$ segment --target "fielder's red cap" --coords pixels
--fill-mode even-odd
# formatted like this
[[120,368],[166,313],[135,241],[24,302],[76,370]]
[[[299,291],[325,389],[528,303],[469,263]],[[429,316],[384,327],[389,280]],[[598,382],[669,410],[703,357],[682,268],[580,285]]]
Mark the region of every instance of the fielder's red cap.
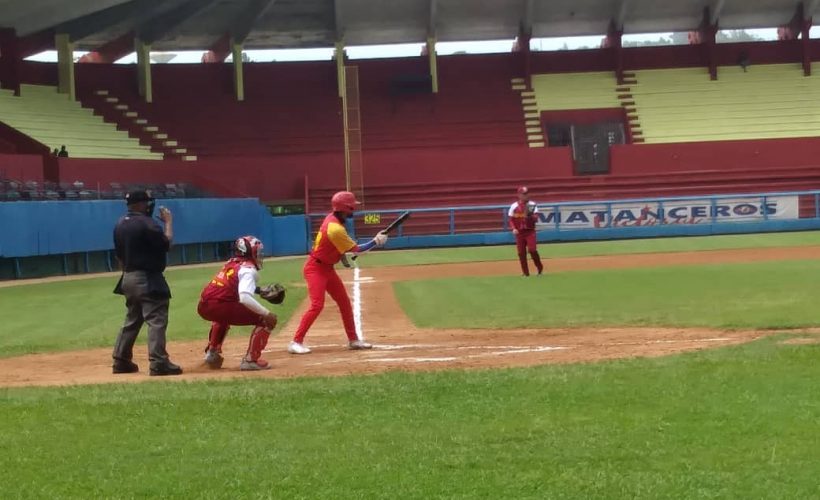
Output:
[[517,193],[520,194],[528,194],[528,189],[526,186],[522,186],[517,189]]

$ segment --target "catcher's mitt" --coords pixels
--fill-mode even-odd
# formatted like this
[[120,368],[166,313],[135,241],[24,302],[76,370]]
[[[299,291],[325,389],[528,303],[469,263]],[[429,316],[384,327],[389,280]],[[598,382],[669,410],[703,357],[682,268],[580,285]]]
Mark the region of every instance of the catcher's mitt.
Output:
[[259,289],[258,293],[260,297],[269,302],[275,304],[280,304],[284,301],[285,297],[286,290],[282,285],[278,284],[272,284]]

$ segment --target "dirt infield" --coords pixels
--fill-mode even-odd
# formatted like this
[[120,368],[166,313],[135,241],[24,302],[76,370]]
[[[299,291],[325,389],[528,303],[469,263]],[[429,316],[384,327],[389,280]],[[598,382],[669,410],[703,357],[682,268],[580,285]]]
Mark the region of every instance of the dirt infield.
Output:
[[[487,276],[516,274],[517,262],[488,262],[459,264],[363,269],[357,281],[351,271],[342,271],[345,281],[360,286],[362,322],[367,339],[377,346],[372,351],[352,352],[345,349],[345,340],[336,308],[330,301],[306,339],[315,352],[305,356],[291,356],[284,350],[295,329],[301,309],[270,343],[266,357],[274,367],[266,372],[246,373],[238,371],[239,360],[246,347],[247,329],[237,328],[225,344],[226,363],[222,370],[212,371],[202,366],[201,361],[205,340],[197,342],[170,342],[169,349],[173,359],[185,368],[185,375],[162,380],[193,380],[233,377],[258,377],[281,378],[304,376],[338,376],[400,370],[411,371],[450,368],[480,368],[522,366],[550,363],[590,362],[599,360],[643,356],[656,356],[748,342],[768,333],[751,331],[719,331],[704,329],[642,328],[495,330],[435,330],[415,328],[402,311],[393,292],[392,283],[399,280],[455,276]],[[110,348],[24,356],[0,360],[0,386],[7,387],[148,381],[145,346],[137,346],[134,357],[144,371],[136,374],[112,376],[110,369]],[[669,253],[547,260],[548,272],[645,267],[650,266],[751,262],[818,258],[819,247],[734,250],[687,253]]]

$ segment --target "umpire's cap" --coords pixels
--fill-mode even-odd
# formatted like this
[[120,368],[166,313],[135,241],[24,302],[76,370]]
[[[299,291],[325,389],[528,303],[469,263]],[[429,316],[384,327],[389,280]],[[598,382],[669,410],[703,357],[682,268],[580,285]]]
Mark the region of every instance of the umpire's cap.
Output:
[[135,190],[137,191],[132,191],[126,194],[125,198],[127,206],[139,202],[147,202],[154,201],[154,198],[150,194],[150,193],[144,190]]

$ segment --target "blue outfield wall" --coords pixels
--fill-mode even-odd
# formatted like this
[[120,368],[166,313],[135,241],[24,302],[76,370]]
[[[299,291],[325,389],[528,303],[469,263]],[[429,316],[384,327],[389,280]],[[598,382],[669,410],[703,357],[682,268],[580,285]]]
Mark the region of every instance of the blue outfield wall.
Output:
[[[537,238],[539,242],[551,242],[709,235],[812,230],[820,229],[820,191],[792,192],[635,199],[627,200],[537,204],[540,211]],[[410,209],[410,213],[448,215],[450,222],[449,233],[405,236],[399,231],[389,239],[387,249],[513,244],[514,237],[506,226],[508,205],[481,206]],[[459,232],[456,214],[467,212],[491,212],[496,210],[499,215],[497,229],[484,232]],[[390,221],[405,210],[363,211],[358,216],[377,214],[382,221]],[[311,214],[311,217],[319,218],[324,214]]]
[[[820,191],[623,200],[608,202],[582,202],[539,204],[538,240],[544,242],[595,240],[810,230],[820,229]],[[125,211],[124,203],[119,201],[68,201],[10,202],[0,203],[0,259],[108,251],[113,248],[112,233],[117,220]],[[179,199],[157,201],[174,212],[175,245],[181,245],[229,242],[244,234],[254,234],[263,240],[266,255],[280,256],[306,254],[310,244],[310,219],[325,216],[319,214],[272,217],[256,199]],[[402,235],[400,230],[389,240],[388,249],[511,244],[515,238],[505,226],[507,205],[410,209],[417,214],[432,213],[449,214],[450,228],[444,234]],[[460,231],[455,213],[497,210],[499,216],[497,226],[480,233]],[[367,211],[356,215],[380,214],[383,221],[390,220],[404,210]]]
[[[67,254],[111,250],[113,246],[113,229],[117,221],[126,211],[122,201],[92,200],[88,201],[48,201],[0,203],[0,258],[10,258]],[[271,217],[264,206],[255,199],[176,199],[172,200],[159,200],[156,204],[168,207],[174,215],[174,245],[231,241],[244,234],[254,234],[262,239],[268,255],[281,255],[300,254],[306,251],[307,234],[303,216]]]

